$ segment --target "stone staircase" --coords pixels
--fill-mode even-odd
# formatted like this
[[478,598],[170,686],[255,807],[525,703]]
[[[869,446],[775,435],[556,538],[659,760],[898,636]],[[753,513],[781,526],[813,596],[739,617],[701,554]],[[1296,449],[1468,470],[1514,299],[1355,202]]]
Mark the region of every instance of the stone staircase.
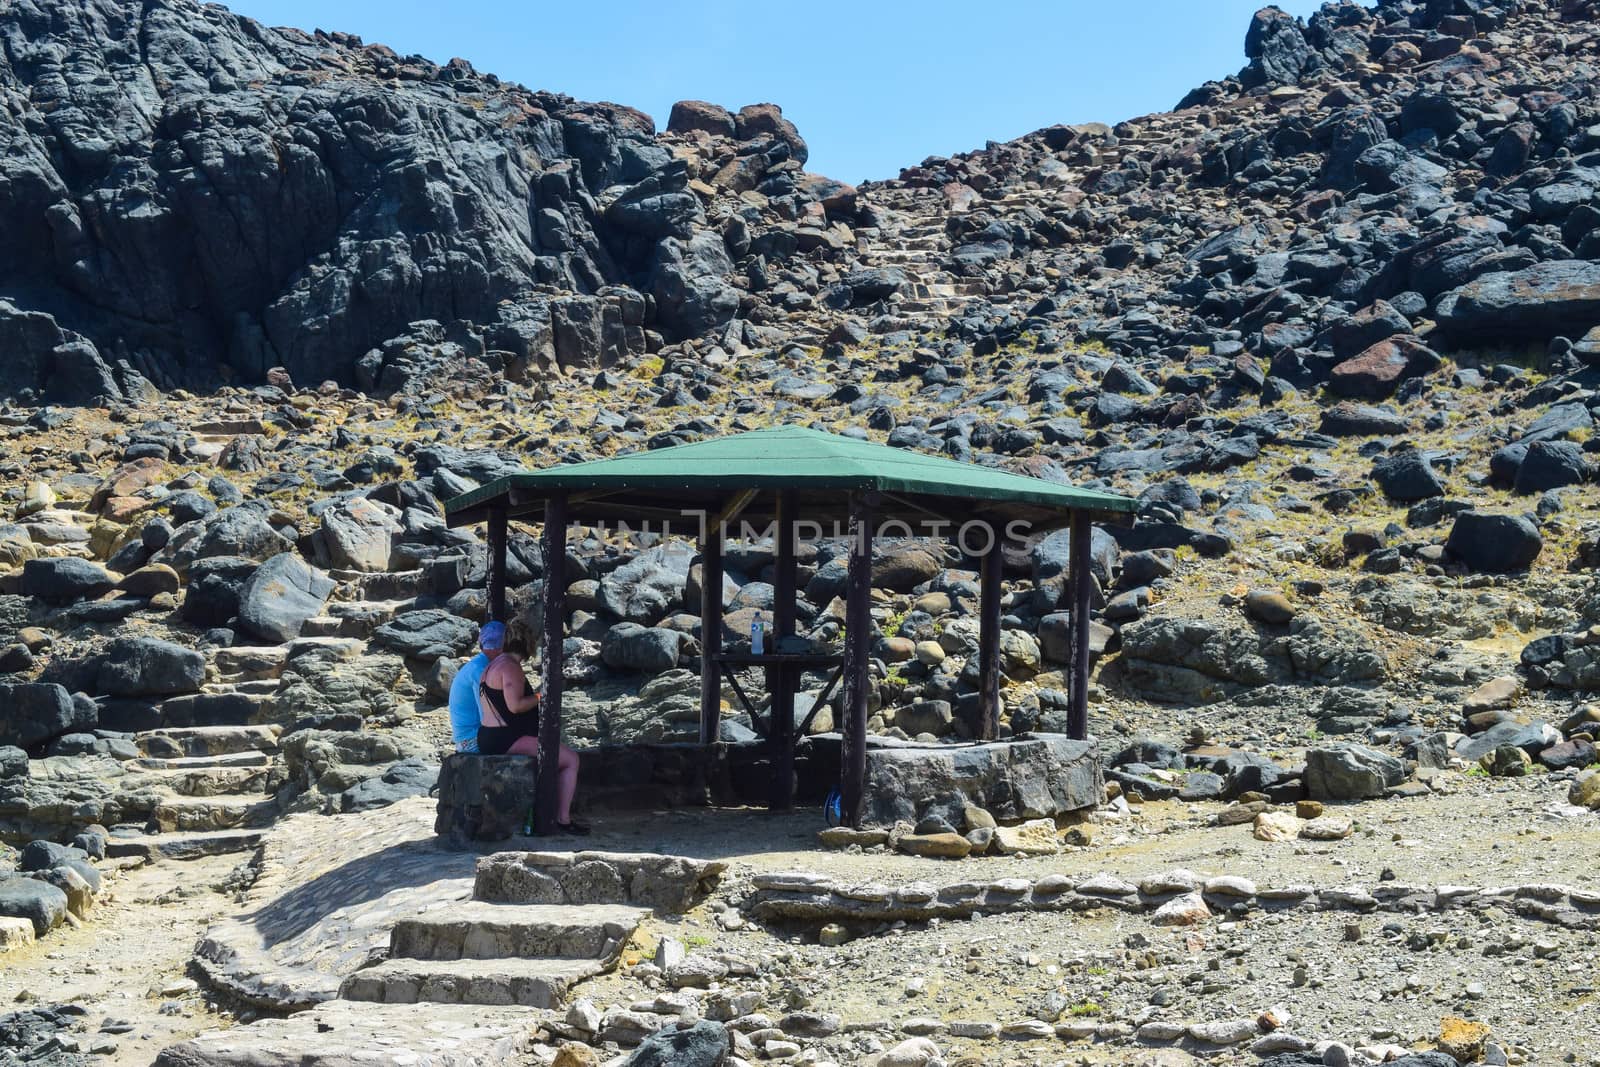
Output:
[[283,766],[278,748],[278,726],[243,723],[166,726],[135,733],[134,741],[142,755],[128,762],[127,768],[154,797],[145,834],[114,833],[107,842],[109,856],[184,859],[253,849],[260,842],[263,831],[279,813],[275,794],[283,779]]
[[721,874],[721,863],[650,854],[527,852],[494,854],[479,861],[471,901],[443,902],[421,913],[397,918],[390,932],[388,959],[347,976],[339,990],[342,999],[369,1002],[475,1004],[553,1009],[562,1006],[572,985],[612,969],[641,921],[653,910],[684,911]]
[[339,993],[344,999],[385,1003],[434,1003],[505,1005],[550,1009],[561,1006],[571,985],[611,969],[646,912],[643,908],[615,904],[575,905],[517,905],[472,901],[397,922],[391,933],[389,960],[347,977]]
[[263,1065],[413,1067],[549,1062],[529,1058],[534,1037],[558,1018],[574,985],[614,969],[640,923],[651,914],[681,914],[709,893],[726,867],[720,860],[628,852],[504,852],[478,857],[442,846],[430,832],[432,806],[419,800],[374,813],[333,817],[294,815],[268,835],[249,913],[227,918],[209,929],[197,948],[195,964],[209,985],[278,1016],[197,1036],[164,1050],[154,1062],[165,1067],[259,1067]]

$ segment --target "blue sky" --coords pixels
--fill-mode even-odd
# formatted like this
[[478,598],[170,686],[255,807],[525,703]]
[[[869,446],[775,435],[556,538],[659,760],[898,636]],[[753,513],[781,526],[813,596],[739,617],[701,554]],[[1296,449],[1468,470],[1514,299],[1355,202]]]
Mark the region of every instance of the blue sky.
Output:
[[[779,103],[810,145],[809,169],[845,181],[890,177],[930,155],[950,155],[1056,123],[1118,120],[1172,107],[1189,88],[1242,67],[1244,35],[1259,0],[995,0],[978,4],[941,0],[865,0],[837,7],[726,0],[615,0],[602,4],[498,0],[232,0],[234,10],[269,24],[344,31],[440,62],[461,55],[478,68],[530,86],[638,107],[664,126],[673,101],[696,97],[731,107],[763,101]],[[1279,0],[1280,8],[1307,17],[1320,5],[1314,0]]]

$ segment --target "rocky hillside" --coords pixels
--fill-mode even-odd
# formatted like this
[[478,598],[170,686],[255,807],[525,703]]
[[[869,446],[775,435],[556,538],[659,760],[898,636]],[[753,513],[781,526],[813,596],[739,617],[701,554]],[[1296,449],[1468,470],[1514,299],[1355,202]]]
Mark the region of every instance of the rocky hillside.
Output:
[[[603,993],[611,1008],[580,1000],[551,1031],[615,1050],[702,1007],[769,1059],[930,1064],[932,1034],[978,1064],[1030,1040],[1168,1044],[1303,1064],[1577,1061],[1598,895],[1583,883],[1600,797],[1600,484],[1600,113],[1596,0],[1393,0],[1329,3],[1305,23],[1267,7],[1247,27],[1243,70],[1191,92],[1174,111],[1106,125],[1055,126],[854,188],[804,171],[806,144],[775,105],[675,104],[663,131],[638,111],[530,90],[348,37],[272,29],[189,0],[8,0],[0,20],[0,709],[0,951],[19,950],[21,986],[105,999],[116,1014],[91,1035],[79,1008],[34,1006],[0,1020],[0,1058],[80,1064],[137,1027],[146,1046],[198,988],[138,897],[104,966],[101,879],[145,860],[199,859],[170,888],[159,864],[137,879],[155,910],[193,895],[205,870],[234,911],[291,839],[338,868],[422,812],[446,745],[445,693],[487,610],[482,532],[446,528],[442,502],[506,471],[655,448],[775,423],[797,423],[1137,496],[1137,523],[1094,532],[1094,731],[1106,803],[1066,832],[912,788],[916,819],[812,842],[813,813],[713,838],[716,856],[831,871],[763,882],[852,902],[819,931],[766,926],[760,886],[737,879],[691,924],[708,949],[685,959],[678,920]],[[634,788],[665,804],[706,788],[678,760],[606,742],[690,740],[698,728],[699,574],[689,545],[581,531],[568,542],[567,734],[585,754],[579,806]],[[874,571],[873,732],[935,744],[972,736],[977,702],[976,563],[948,545],[880,541]],[[1004,733],[1063,729],[1067,539],[1060,533],[1007,554],[1002,644]],[[804,546],[798,616],[815,642],[839,639],[843,546]],[[727,560],[728,643],[772,605],[771,544],[732,543]],[[969,936],[871,905],[960,879],[987,895]],[[512,528],[512,610],[531,617],[548,570],[531,528]],[[724,724],[734,788],[766,773],[731,687]],[[658,849],[657,824],[600,812],[608,847]],[[131,1009],[119,973],[168,970]],[[1289,1000],[1315,1040],[1281,1032]],[[798,706],[807,711],[826,679],[807,674]]]
[[[1331,3],[1304,25],[1269,7],[1249,27],[1241,73],[1193,92],[1176,111],[1108,125],[1056,126],[855,188],[804,172],[806,145],[774,105],[676,104],[664,132],[638,111],[523,90],[454,60],[443,66],[346,37],[276,30],[188,1],[20,3],[0,9],[5,106],[0,267],[0,469],[8,521],[0,530],[0,666],[12,715],[1,735],[0,816],[13,836],[123,825],[133,852],[189,848],[130,831],[210,835],[193,848],[239,845],[284,808],[358,809],[426,788],[443,735],[439,705],[484,610],[485,549],[473,532],[445,529],[440,502],[500,473],[794,421],[1139,496],[1139,522],[1095,535],[1097,667],[1094,724],[1119,787],[1144,798],[1175,794],[1180,770],[1194,798],[1302,791],[1302,752],[1332,734],[1395,750],[1354,757],[1351,794],[1404,790],[1417,765],[1574,772],[1591,761],[1598,688],[1594,432],[1600,327],[1600,108],[1595,97],[1596,4],[1531,0]],[[687,548],[627,545],[593,534],[570,555],[571,733],[579,742],[693,736],[700,648]],[[942,548],[887,543],[878,567],[876,731],[915,738],[970,735],[976,651],[973,562]],[[1005,728],[1060,728],[1067,617],[1058,607],[1066,545],[1058,535],[1007,561]],[[839,546],[822,543],[805,562],[802,619],[819,641],[838,636]],[[745,545],[729,563],[730,629],[771,604],[770,546]],[[546,566],[529,531],[513,532],[512,577],[518,609],[534,603]],[[1177,749],[1209,739],[1250,750]]]

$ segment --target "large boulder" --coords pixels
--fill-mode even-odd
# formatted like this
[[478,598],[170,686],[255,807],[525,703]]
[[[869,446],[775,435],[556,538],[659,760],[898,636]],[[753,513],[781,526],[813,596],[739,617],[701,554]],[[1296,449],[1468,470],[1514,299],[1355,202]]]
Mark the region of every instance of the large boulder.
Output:
[[1389,669],[1382,651],[1365,629],[1326,622],[1308,613],[1296,613],[1285,633],[1262,633],[1245,623],[1158,616],[1150,616],[1122,627],[1122,653],[1117,663],[1122,682],[1143,697],[1169,703],[1207,703],[1260,685],[1295,683],[1341,684],[1386,678]]
[[1331,373],[1329,388],[1336,394],[1347,397],[1380,400],[1390,397],[1405,379],[1426,374],[1436,369],[1441,362],[1437,354],[1413,337],[1402,336],[1379,341],[1357,355],[1335,366]]
[[[1071,547],[1071,535],[1069,530],[1058,530],[1033,542],[1030,548],[1030,559],[1035,582],[1048,583],[1053,579],[1065,579],[1070,569]],[[1110,533],[1099,527],[1091,527],[1089,558],[1091,572],[1104,588],[1109,586],[1115,574],[1120,556],[1120,547]]]
[[48,683],[0,683],[0,707],[5,711],[0,716],[0,745],[27,748],[60,735],[94,728],[93,703],[80,707],[62,685]]
[[252,501],[218,512],[181,528],[157,557],[158,561],[168,562],[182,574],[197,560],[221,557],[237,557],[260,561],[295,548],[294,543],[271,525],[267,511]]
[[374,810],[413,796],[425,795],[437,784],[439,768],[418,757],[413,757],[393,763],[378,776],[364,779],[340,795],[340,811],[346,813]]
[[1486,273],[1441,297],[1436,310],[1440,330],[1465,344],[1494,339],[1512,339],[1521,342],[1546,339],[1558,335],[1580,337],[1600,320],[1600,262],[1584,260],[1559,260],[1537,264],[1518,271]]
[[721,1023],[704,1020],[687,1027],[673,1024],[645,1038],[624,1063],[624,1067],[720,1067],[729,1061],[729,1039],[727,1030]]
[[684,100],[673,103],[666,128],[669,133],[703,132],[713,136],[734,137],[736,130],[735,118],[727,109],[719,105],[699,100]]
[[1249,62],[1239,76],[1246,87],[1294,85],[1304,76],[1321,67],[1322,61],[1308,41],[1298,20],[1275,6],[1268,6],[1257,11],[1247,32],[1245,50]]
[[295,553],[281,553],[256,568],[240,586],[236,609],[240,628],[247,634],[270,643],[283,643],[298,637],[306,621],[320,613],[334,587],[334,582]]
[[1469,510],[1456,515],[1446,546],[1451,556],[1475,572],[1504,573],[1526,570],[1537,558],[1543,546],[1542,538],[1536,525],[1525,516]]
[[808,149],[793,123],[783,116],[780,105],[771,103],[759,103],[742,106],[735,117],[737,139],[747,141],[769,138],[779,141],[788,148],[790,157],[795,163],[804,165],[808,157]]
[[1399,503],[1409,503],[1445,495],[1444,485],[1432,467],[1428,454],[1417,449],[1408,449],[1375,459],[1373,467],[1373,477],[1386,497]]
[[1343,744],[1312,749],[1307,753],[1304,777],[1308,795],[1315,800],[1356,800],[1382,796],[1387,789],[1404,781],[1406,773],[1405,764],[1400,759],[1357,744]]
[[318,534],[332,567],[374,573],[389,569],[391,557],[403,531],[399,510],[390,505],[364,497],[353,497],[326,508],[321,515],[321,524]]
[[1443,167],[1414,152],[1397,142],[1391,140],[1378,143],[1363,151],[1354,161],[1355,178],[1373,192],[1387,192],[1404,186],[1424,184],[1439,185],[1450,173]]
[[33,923],[36,936],[42,937],[65,920],[68,907],[68,895],[56,886],[37,879],[25,877],[0,878],[0,916],[27,919]]
[[694,553],[690,545],[679,542],[669,542],[640,553],[633,559],[601,579],[598,591],[599,605],[607,612],[623,620],[649,625],[659,621],[675,606],[683,602]]
[[613,625],[603,637],[601,644],[601,658],[606,665],[614,669],[658,674],[676,666],[685,645],[690,639],[680,631],[657,627],[648,627],[629,622]]
[[739,308],[739,291],[727,283],[726,277],[733,269],[721,236],[702,231],[686,242],[670,237],[661,239],[658,261],[652,280],[652,291],[661,321],[674,331],[686,335],[696,335],[708,332],[729,322]]
[[1103,781],[1093,742],[1073,740],[1062,735],[1038,735],[1021,740],[957,747],[894,744],[868,748],[863,820],[866,824],[890,826],[899,820],[916,824],[926,812],[919,810],[928,798],[961,798],[1003,820],[1046,818],[1095,807],[1103,798]]
[[185,620],[201,627],[225,626],[238,614],[241,594],[250,577],[259,565],[257,561],[243,557],[217,556],[193,562],[188,569],[188,581],[180,611]]
[[1554,440],[1541,440],[1531,443],[1517,468],[1514,484],[1515,491],[1520,494],[1530,494],[1585,482],[1591,475],[1591,465],[1580,445],[1572,441]]
[[942,555],[925,544],[913,541],[902,541],[886,544],[881,552],[875,552],[872,570],[872,587],[907,593],[916,586],[931,580],[945,567]]
[[165,696],[198,691],[205,680],[206,657],[198,651],[152,637],[133,637],[114,640],[99,657],[96,673],[96,686],[99,693],[114,697]]
[[24,563],[21,582],[21,594],[52,604],[66,604],[99,596],[111,590],[116,581],[101,565],[74,556],[42,559],[31,559]]
[[1332,325],[1329,332],[1330,342],[1336,359],[1341,361],[1355,357],[1375,345],[1394,336],[1411,332],[1409,321],[1388,302],[1381,300]]
[[373,642],[409,658],[432,661],[445,656],[460,656],[475,644],[478,631],[477,624],[441,609],[422,609],[404,613],[378,628],[373,635]]

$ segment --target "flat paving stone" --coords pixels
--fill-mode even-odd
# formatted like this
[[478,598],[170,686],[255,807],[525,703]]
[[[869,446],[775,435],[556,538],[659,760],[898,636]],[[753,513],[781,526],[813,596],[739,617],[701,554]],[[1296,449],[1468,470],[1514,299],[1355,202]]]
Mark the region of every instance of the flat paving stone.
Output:
[[483,1067],[526,1063],[534,1029],[545,1017],[528,1009],[438,1004],[420,1012],[413,1006],[336,1001],[281,1019],[266,1019],[247,1025],[209,1032],[164,1049],[153,1062],[159,1067]]

